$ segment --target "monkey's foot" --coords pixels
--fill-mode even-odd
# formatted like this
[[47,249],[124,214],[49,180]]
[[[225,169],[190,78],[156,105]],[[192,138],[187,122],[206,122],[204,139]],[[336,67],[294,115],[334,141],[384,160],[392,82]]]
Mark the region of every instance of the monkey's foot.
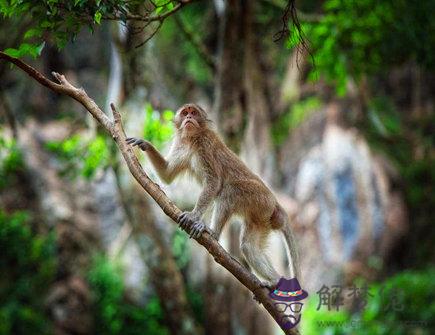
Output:
[[178,221],[180,228],[181,228],[187,232],[190,236],[190,238],[197,238],[201,236],[203,232],[206,228],[205,224],[194,214],[191,212],[183,212],[179,217]]

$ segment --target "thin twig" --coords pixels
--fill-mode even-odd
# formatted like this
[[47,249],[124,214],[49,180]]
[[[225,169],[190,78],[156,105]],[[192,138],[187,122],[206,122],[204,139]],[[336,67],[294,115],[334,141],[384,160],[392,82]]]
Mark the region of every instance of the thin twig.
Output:
[[158,25],[151,34],[144,39],[141,43],[135,46],[135,48],[138,48],[142,46],[147,43],[150,39],[154,37],[154,35],[158,32],[161,27],[163,23],[161,20],[158,24]]
[[175,22],[185,36],[188,41],[190,42],[204,62],[209,66],[211,70],[216,70],[216,63],[212,55],[208,51],[204,44],[199,41],[195,35],[191,30],[187,28],[183,21],[178,15],[174,15]]
[[[323,14],[302,12],[301,10],[297,9],[296,8],[296,12],[299,19],[303,22],[313,23],[317,23],[321,21],[324,17],[324,15]],[[267,4],[271,5],[279,10],[285,10],[288,4],[283,3],[282,1],[270,0],[263,0],[264,3]]]

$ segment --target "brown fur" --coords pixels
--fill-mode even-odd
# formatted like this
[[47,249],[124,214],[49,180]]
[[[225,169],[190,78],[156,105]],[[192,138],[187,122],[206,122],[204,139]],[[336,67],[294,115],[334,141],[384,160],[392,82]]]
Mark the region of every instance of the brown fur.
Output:
[[278,203],[274,195],[258,176],[253,173],[224,143],[216,133],[209,126],[209,121],[204,110],[195,104],[188,104],[183,106],[177,111],[174,122],[176,126],[176,135],[167,159],[163,158],[157,150],[149,143],[142,140],[130,141],[133,145],[137,145],[146,151],[158,174],[164,181],[170,183],[179,173],[188,172],[192,175],[203,185],[203,189],[192,212],[185,212],[188,221],[194,222],[200,220],[208,207],[214,202],[214,210],[212,222],[212,227],[217,239],[232,215],[236,214],[241,216],[246,220],[241,235],[241,250],[249,265],[261,276],[267,280],[266,284],[271,287],[276,283],[280,276],[273,268],[264,251],[267,236],[273,229],[282,231],[291,255],[293,275],[297,275],[297,256],[287,214]]

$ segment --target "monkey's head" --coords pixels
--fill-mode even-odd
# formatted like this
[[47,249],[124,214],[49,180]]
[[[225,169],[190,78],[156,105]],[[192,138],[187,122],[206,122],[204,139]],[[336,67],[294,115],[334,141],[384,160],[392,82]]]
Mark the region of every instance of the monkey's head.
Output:
[[185,104],[177,110],[174,121],[177,129],[187,135],[192,135],[204,129],[207,125],[209,121],[206,113],[202,108],[195,104]]

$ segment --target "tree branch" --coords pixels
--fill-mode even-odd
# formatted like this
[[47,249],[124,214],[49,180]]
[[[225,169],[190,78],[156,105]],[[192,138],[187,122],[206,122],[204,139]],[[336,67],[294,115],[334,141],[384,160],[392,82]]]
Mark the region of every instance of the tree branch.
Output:
[[[52,73],[59,83],[56,83],[48,79],[42,74],[22,61],[0,51],[0,58],[14,64],[30,76],[41,84],[49,88],[56,93],[67,95],[82,104],[85,108],[107,131],[112,137],[116,143],[132,175],[142,187],[158,204],[162,208],[163,212],[175,222],[177,222],[179,216],[182,212],[166,195],[161,189],[159,185],[151,180],[145,172],[130,146],[126,142],[126,136],[122,124],[120,114],[112,103],[111,107],[113,114],[113,123],[108,117],[85,92],[82,88],[77,88],[70,84],[64,76],[55,72]],[[282,328],[280,321],[282,316],[274,306],[273,300],[269,298],[267,289],[263,288],[259,279],[250,272],[228,253],[225,250],[211,234],[210,230],[207,229],[196,241],[206,248],[209,253],[213,256],[214,260],[228,270],[234,277],[254,294],[256,300],[263,305],[268,312]],[[294,329],[282,329],[287,334],[298,334],[298,331]]]
[[129,13],[121,15],[105,16],[104,15],[103,19],[109,20],[113,20],[122,21],[124,20],[141,21],[148,23],[158,21],[163,22],[166,18],[175,13],[183,7],[188,4],[198,0],[182,0],[170,10],[162,14],[153,16]]

